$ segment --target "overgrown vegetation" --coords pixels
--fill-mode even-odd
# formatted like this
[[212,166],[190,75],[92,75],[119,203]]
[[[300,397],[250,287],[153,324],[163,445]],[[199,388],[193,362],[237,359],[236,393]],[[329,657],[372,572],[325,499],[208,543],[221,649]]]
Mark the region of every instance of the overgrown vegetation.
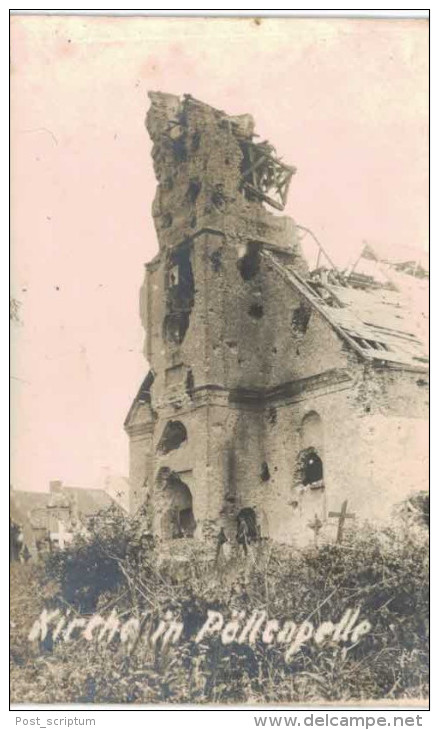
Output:
[[[263,704],[410,699],[428,697],[428,534],[425,523],[425,498],[421,495],[401,510],[395,524],[379,531],[368,525],[346,535],[342,545],[329,544],[297,551],[262,540],[245,560],[242,552],[230,561],[215,563],[194,540],[178,540],[181,560],[168,558],[142,534],[142,523],[107,512],[89,525],[89,534],[64,551],[52,554],[43,566],[14,564],[12,571],[11,681],[13,702],[259,703]],[[265,609],[270,619],[319,622],[339,619],[347,608],[361,607],[361,615],[369,620],[373,629],[355,645],[306,643],[289,664],[280,645],[223,643],[218,635],[196,645],[192,639],[206,619],[207,609],[221,611],[229,619],[233,610]],[[70,607],[72,614],[109,613],[113,607],[121,615],[140,615],[147,610],[159,618],[170,610],[184,622],[184,632],[178,644],[153,648],[146,642],[128,646],[84,641],[31,644],[26,637],[42,607]]]

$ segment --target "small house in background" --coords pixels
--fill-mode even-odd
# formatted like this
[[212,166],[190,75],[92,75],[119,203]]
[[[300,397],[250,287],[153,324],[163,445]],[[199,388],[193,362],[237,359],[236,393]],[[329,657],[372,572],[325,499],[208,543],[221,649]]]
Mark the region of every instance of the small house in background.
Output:
[[[50,481],[50,492],[42,492],[11,490],[10,501],[11,524],[15,528],[10,532],[21,536],[19,541],[22,545],[22,552],[25,547],[31,557],[55,549],[64,549],[76,535],[84,531],[86,520],[111,507],[123,513],[122,507],[103,489],[80,488],[64,485],[60,480]],[[11,549],[11,560],[17,551]]]

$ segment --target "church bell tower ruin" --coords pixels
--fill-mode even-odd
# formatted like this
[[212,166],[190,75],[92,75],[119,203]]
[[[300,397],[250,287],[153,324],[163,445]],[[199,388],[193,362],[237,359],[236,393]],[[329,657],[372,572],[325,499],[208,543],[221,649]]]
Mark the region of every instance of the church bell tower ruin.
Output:
[[[419,372],[425,369],[413,336],[406,338],[409,346],[405,358],[388,344],[393,332],[363,323],[363,330],[345,316],[349,308],[329,285],[311,283],[294,221],[282,213],[295,170],[278,158],[273,147],[255,135],[252,116],[230,116],[187,95],[182,98],[162,93],[151,93],[146,125],[153,143],[152,158],[158,184],[152,210],[160,251],[147,265],[139,303],[146,336],[144,353],[150,368],[124,423],[130,440],[130,511],[143,510],[149,528],[159,539],[215,540],[222,528],[228,539],[235,540],[238,521],[244,519],[251,534],[291,543],[313,537],[308,525],[316,518],[324,524],[333,510],[349,495],[349,508],[360,513],[380,491],[377,447],[382,437],[381,420],[389,412],[402,423],[421,417]],[[402,372],[406,396],[403,407],[389,373]],[[365,440],[352,439],[363,428]],[[385,495],[376,506],[392,502]],[[379,344],[368,348],[365,340]]]

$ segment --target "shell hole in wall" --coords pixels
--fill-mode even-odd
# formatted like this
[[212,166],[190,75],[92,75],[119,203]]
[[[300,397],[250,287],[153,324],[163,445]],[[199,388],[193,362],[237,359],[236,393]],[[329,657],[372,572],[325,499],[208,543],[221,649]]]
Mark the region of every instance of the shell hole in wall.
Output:
[[311,307],[303,302],[301,302],[299,306],[293,310],[291,321],[291,325],[294,333],[296,334],[303,335],[306,333],[311,315]]
[[245,255],[238,259],[237,263],[237,267],[243,280],[247,281],[252,279],[260,271],[260,248],[258,244],[254,243],[248,243],[246,249]]
[[261,481],[266,482],[270,480],[270,473],[268,465],[266,461],[263,461],[261,465],[261,470],[260,475]]
[[184,424],[180,421],[169,421],[165,427],[157,448],[157,451],[162,454],[166,454],[180,447],[183,443],[187,441],[187,432]]

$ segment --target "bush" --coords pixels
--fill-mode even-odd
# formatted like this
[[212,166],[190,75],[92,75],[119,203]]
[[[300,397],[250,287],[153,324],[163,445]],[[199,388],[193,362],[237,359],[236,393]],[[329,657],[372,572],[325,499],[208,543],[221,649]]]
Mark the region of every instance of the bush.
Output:
[[[166,558],[166,545],[155,547],[142,533],[142,523],[106,513],[89,526],[88,535],[65,551],[49,557],[44,575],[34,573],[27,585],[29,591],[51,590],[52,605],[68,605],[85,614],[110,607],[137,615],[146,610],[159,618],[171,609],[184,623],[184,633],[178,645],[158,650],[145,643],[130,651],[117,644],[102,645],[83,641],[58,644],[39,656],[28,645],[26,659],[21,645],[19,661],[12,657],[13,701],[67,702],[208,703],[291,703],[388,699],[418,699],[427,697],[428,667],[428,536],[424,521],[400,516],[397,523],[380,531],[365,524],[359,531],[347,533],[342,545],[328,544],[299,551],[262,540],[245,561],[241,552],[231,562],[217,566],[196,541],[184,539],[172,544],[185,559]],[[265,609],[270,619],[293,619],[297,624],[311,617],[316,623],[339,620],[347,608],[358,607],[372,625],[371,631],[354,646],[307,644],[286,664],[282,647],[261,644],[223,644],[218,636],[197,644],[190,640],[204,623],[208,609],[219,610],[228,618],[233,610],[249,613],[256,609]],[[38,613],[36,609],[28,628]]]

